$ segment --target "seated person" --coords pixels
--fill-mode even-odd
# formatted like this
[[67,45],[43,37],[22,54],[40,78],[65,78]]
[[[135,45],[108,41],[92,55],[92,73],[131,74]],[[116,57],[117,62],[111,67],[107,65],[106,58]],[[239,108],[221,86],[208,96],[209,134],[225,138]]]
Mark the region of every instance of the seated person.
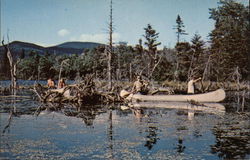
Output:
[[147,92],[146,89],[148,84],[147,84],[142,80],[141,76],[137,76],[137,79],[134,83],[132,89],[132,93],[138,93],[145,94]]
[[50,78],[47,80],[47,84],[48,88],[53,89],[55,88],[55,82],[51,79],[53,78]]
[[64,79],[60,79],[59,83],[58,84],[58,89],[63,88],[66,86],[65,81]]

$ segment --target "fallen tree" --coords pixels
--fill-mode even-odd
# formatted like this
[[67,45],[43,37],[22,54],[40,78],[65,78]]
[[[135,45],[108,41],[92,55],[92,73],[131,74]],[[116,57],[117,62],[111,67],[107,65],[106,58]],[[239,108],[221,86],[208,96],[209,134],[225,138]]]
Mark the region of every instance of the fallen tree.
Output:
[[63,88],[59,89],[48,89],[39,84],[35,85],[33,90],[37,95],[40,101],[45,102],[63,103],[68,102],[74,102],[88,104],[98,103],[100,102],[105,103],[116,102],[120,101],[120,99],[119,95],[114,92],[109,92],[107,91],[108,87],[98,88],[97,88],[92,75],[87,75],[84,80],[77,84],[69,85]]

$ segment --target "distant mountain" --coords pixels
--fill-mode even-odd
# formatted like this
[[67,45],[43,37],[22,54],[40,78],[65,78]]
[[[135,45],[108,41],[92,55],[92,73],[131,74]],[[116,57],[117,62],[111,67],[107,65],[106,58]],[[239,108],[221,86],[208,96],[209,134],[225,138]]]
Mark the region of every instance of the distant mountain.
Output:
[[57,45],[57,47],[62,48],[67,48],[82,49],[91,49],[97,47],[101,45],[100,43],[88,42],[66,42],[64,43],[63,43],[59,45]]
[[[55,46],[47,47],[40,46],[32,43],[18,41],[14,41],[10,43],[9,46],[14,57],[19,57],[17,56],[21,54],[21,52],[24,52],[26,56],[30,54],[29,53],[33,51],[39,54],[44,54],[44,53],[61,55],[62,54],[79,54],[83,53],[84,49],[92,49],[101,45],[103,45],[103,44],[91,42],[67,42]],[[4,51],[4,47],[2,46],[0,46],[0,57],[3,55]]]

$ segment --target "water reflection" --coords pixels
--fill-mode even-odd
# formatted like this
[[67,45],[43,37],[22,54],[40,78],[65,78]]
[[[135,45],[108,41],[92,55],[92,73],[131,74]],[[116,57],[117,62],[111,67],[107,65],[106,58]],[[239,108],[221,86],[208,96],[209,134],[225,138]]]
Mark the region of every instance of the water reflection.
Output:
[[195,114],[194,110],[188,110],[188,120],[193,120],[194,118],[194,112]]
[[[50,111],[60,111],[65,115],[70,117],[74,117],[82,119],[83,123],[87,126],[93,126],[94,121],[97,115],[107,111],[107,108],[102,106],[102,105],[91,106],[79,104],[78,103],[72,104],[61,104],[51,103],[47,103],[42,105],[38,112],[40,113],[36,113],[37,116],[42,113]],[[111,117],[112,119],[112,116]]]
[[[125,110],[119,109],[119,105],[110,106],[106,105],[89,106],[78,104],[56,104],[50,103],[44,104],[40,104],[30,100],[29,103],[16,103],[17,115],[13,116],[14,123],[10,123],[5,132],[0,138],[5,140],[0,143],[4,149],[11,148],[6,151],[4,151],[15,158],[20,157],[23,159],[31,159],[30,155],[39,153],[46,155],[47,148],[36,142],[37,139],[41,141],[45,138],[49,140],[43,142],[57,147],[55,150],[50,152],[51,159],[57,159],[60,154],[64,155],[67,159],[155,159],[157,158],[161,159],[196,159],[193,157],[198,157],[197,159],[245,159],[249,158],[250,140],[250,136],[249,116],[244,115],[230,114],[223,112],[215,112],[215,110],[198,110],[198,107],[184,108],[151,108],[146,106],[142,107],[127,107]],[[4,113],[9,113],[11,104],[0,103],[1,117]],[[0,126],[2,132],[7,123],[7,114],[5,114]],[[29,142],[26,149],[19,146],[25,146],[27,140],[38,145],[32,147]],[[27,148],[33,148],[25,156],[21,154],[23,150],[28,150]],[[47,119],[53,115],[58,115],[52,119]],[[174,106],[172,103],[164,106]],[[29,117],[38,117],[35,120]],[[36,115],[34,116],[22,116],[24,115]],[[74,157],[67,157],[72,154]]]
[[140,122],[145,115],[144,112],[144,110],[140,108],[131,108],[132,111],[134,115],[137,119],[139,119]]
[[147,134],[146,138],[146,142],[144,146],[148,148],[150,151],[153,147],[157,142],[157,140],[160,140],[160,137],[159,139],[157,134],[158,128],[154,126],[147,126],[149,127],[145,130],[146,136]]
[[[154,114],[149,109],[147,113],[146,110],[146,109],[134,107],[126,108],[126,109],[130,109],[132,112],[132,113],[136,119],[137,120],[141,123],[146,123],[146,127],[147,126],[144,131],[145,135],[145,139],[146,141],[144,145],[150,151],[157,142],[158,139],[159,141],[159,138],[157,134],[158,130],[158,127],[156,126],[155,125],[154,117],[153,116]],[[142,131],[140,130],[139,132],[141,133]],[[144,117],[144,122],[143,120]]]
[[108,128],[108,132],[107,136],[108,134],[108,139],[109,145],[108,145],[110,157],[112,160],[114,158],[113,151],[113,114],[111,109],[109,112],[109,120],[108,118],[109,124]]
[[139,103],[133,103],[129,104],[130,107],[137,108],[160,108],[173,109],[188,110],[191,118],[195,114],[191,113],[195,111],[200,111],[208,113],[219,114],[223,115],[225,112],[225,106],[219,103],[200,103],[194,104],[186,102],[141,102]]
[[185,148],[186,148],[183,144],[183,139],[181,138],[178,139],[178,144],[176,148],[178,153],[180,153],[184,152]]
[[230,114],[213,128],[213,133],[216,137],[216,141],[214,145],[211,145],[211,152],[215,154],[218,154],[219,157],[225,159],[244,159],[248,155],[247,159],[250,158],[250,115],[248,112],[247,114],[241,115],[234,115]]

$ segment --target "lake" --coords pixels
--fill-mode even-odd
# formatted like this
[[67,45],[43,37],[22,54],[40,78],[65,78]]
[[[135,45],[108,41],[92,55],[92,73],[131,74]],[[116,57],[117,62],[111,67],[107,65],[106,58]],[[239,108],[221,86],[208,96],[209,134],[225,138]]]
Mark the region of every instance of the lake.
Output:
[[[0,146],[0,159],[106,159],[210,159],[250,159],[250,116],[249,112],[235,112],[228,108],[236,106],[233,102],[220,103],[227,108],[225,112],[216,113],[199,111],[195,111],[191,112],[184,109],[171,109],[155,108],[133,109],[129,108],[123,109],[122,104],[86,106],[77,106],[73,104],[42,104],[35,100],[35,94],[28,90],[18,93],[19,97],[15,99],[11,97],[0,97],[0,129],[1,133]],[[15,108],[17,115],[10,114]]]

